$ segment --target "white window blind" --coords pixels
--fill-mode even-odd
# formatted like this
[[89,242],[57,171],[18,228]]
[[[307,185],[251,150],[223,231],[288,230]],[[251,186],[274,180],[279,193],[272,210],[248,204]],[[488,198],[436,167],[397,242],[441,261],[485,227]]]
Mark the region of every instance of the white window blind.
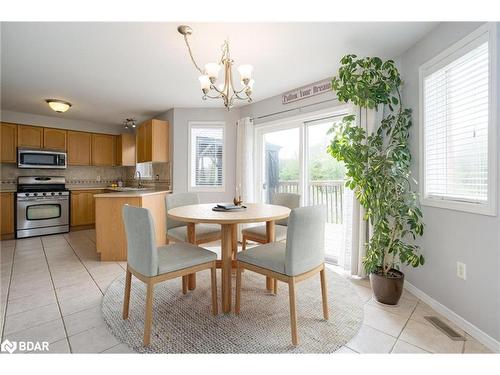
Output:
[[209,190],[219,190],[223,188],[224,170],[223,162],[224,162],[224,125],[212,125],[210,126],[196,125],[190,127],[190,182],[191,188],[199,188]]
[[153,177],[153,171],[152,162],[146,162],[142,163],[136,163],[136,173],[139,172],[141,176],[142,179],[152,179]]
[[486,203],[488,199],[488,137],[489,115],[489,57],[488,42],[486,41],[435,71],[423,76],[423,116],[425,197],[436,198],[446,200],[479,203]]

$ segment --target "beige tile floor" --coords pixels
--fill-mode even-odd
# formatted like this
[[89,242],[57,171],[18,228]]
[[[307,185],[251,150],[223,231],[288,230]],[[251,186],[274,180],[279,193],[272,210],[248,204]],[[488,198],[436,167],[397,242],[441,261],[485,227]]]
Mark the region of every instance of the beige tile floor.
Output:
[[[0,313],[0,326],[2,339],[18,340],[46,341],[50,342],[50,351],[56,353],[130,353],[130,349],[119,341],[109,332],[101,315],[100,304],[107,286],[117,277],[124,274],[125,262],[98,262],[96,255],[94,230],[89,230],[20,240],[1,241],[0,275],[1,298]],[[364,302],[364,322],[357,336],[339,350],[339,353],[481,353],[490,351],[469,335],[465,342],[454,342],[422,318],[426,315],[436,314],[430,307],[406,291],[399,305],[395,307],[382,306],[372,299],[371,291],[368,280],[351,280],[352,285]],[[459,328],[452,324],[454,328],[461,332]]]

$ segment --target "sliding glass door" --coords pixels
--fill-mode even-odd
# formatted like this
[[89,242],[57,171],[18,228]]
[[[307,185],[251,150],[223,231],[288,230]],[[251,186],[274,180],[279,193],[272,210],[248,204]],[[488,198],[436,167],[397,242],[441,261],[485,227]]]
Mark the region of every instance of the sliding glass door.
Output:
[[292,128],[266,132],[262,136],[262,145],[263,155],[262,155],[264,166],[261,187],[261,191],[262,201],[270,204],[271,194],[278,192],[300,193],[300,188],[301,170],[300,165],[301,161],[300,140],[300,129],[296,127]]
[[343,163],[338,161],[327,153],[327,148],[331,141],[332,135],[328,131],[342,118],[334,117],[305,123],[305,138],[306,142],[305,146],[306,158],[306,184],[307,190],[304,196],[306,205],[326,205],[327,215],[325,226],[325,250],[327,258],[334,263],[338,263],[339,253],[342,251],[344,230],[343,225],[343,198],[345,169]]
[[325,116],[313,119],[304,119],[292,121],[285,121],[258,127],[256,133],[257,164],[256,168],[258,180],[256,185],[257,195],[262,202],[269,203],[272,194],[287,192],[301,194],[301,206],[318,205],[326,205],[327,211],[325,238],[327,259],[333,263],[337,263],[340,252],[344,251],[344,235],[345,229],[343,225],[344,195],[344,165],[329,155],[326,150],[333,136],[328,131],[341,120],[345,113],[341,113],[333,116]]

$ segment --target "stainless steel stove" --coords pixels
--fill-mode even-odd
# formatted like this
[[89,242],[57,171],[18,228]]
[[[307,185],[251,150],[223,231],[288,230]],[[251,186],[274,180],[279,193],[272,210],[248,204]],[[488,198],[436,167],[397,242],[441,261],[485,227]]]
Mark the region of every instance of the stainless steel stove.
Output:
[[18,178],[16,198],[16,238],[22,238],[50,234],[69,232],[69,219],[70,195],[69,190],[65,186],[65,177],[33,176],[31,177],[23,176]]

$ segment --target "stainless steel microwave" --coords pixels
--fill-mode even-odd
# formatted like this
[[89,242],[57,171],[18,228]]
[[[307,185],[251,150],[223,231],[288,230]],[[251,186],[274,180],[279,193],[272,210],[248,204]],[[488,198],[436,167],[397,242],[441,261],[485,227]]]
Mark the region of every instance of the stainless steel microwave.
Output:
[[32,168],[55,169],[66,169],[67,165],[67,154],[64,152],[53,151],[49,150],[33,149],[27,149],[19,148],[17,162],[18,160],[18,168]]

